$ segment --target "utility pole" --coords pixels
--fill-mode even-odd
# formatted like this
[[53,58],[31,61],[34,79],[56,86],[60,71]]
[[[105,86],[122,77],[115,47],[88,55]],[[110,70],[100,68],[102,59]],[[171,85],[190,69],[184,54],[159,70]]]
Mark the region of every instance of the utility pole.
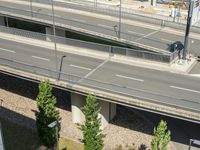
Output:
[[52,9],[52,13],[53,25],[53,31],[54,43],[55,57],[56,64],[56,68],[57,78],[59,74],[58,71],[58,66],[57,53],[57,48],[56,37],[55,24],[55,20],[54,16],[55,18],[54,11],[54,5],[53,0],[51,0]]
[[119,26],[118,37],[120,40],[121,34],[121,10],[122,0],[120,0],[119,14]]
[[183,58],[181,59],[186,60],[186,57],[188,49],[188,45],[189,35],[191,24],[192,13],[193,13],[194,0],[191,0],[189,6],[188,12],[187,23],[185,34],[184,47],[183,54]]

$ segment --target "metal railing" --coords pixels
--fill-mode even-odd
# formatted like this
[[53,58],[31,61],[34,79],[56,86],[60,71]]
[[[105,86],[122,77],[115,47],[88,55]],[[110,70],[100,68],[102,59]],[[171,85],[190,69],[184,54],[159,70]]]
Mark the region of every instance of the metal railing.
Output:
[[[176,17],[175,19],[169,16],[167,16],[156,14],[152,14],[144,12],[145,11],[135,10],[130,8],[126,8],[122,7],[121,12],[122,10],[122,17],[125,18],[139,21],[154,24],[168,27],[172,27],[178,29],[185,30],[187,21],[184,17],[184,19]],[[60,1],[54,1],[54,5],[63,7],[75,9],[97,13],[106,14],[106,15],[119,16],[119,6],[109,6],[105,4],[99,3],[98,2],[95,6],[93,3],[86,1],[82,0],[81,1],[77,0],[72,2],[74,3],[70,3],[70,1],[66,0],[68,2],[64,2],[64,0]],[[200,33],[200,23],[192,26],[191,31]],[[32,2],[40,3],[45,4],[49,4],[49,1],[47,0],[32,0]],[[22,1],[26,1],[30,2],[28,0],[24,0]]]
[[[62,44],[68,46],[80,47],[80,48],[93,50],[95,51],[99,51],[107,53],[132,57],[141,58],[151,60],[164,62],[169,63],[175,58],[173,54],[167,55],[162,54],[148,51],[145,51],[141,49],[133,49],[120,47],[114,46],[106,45],[95,43],[78,40],[62,37],[56,36],[56,42],[60,44]],[[40,33],[23,30],[19,29],[2,26],[0,26],[0,32],[2,32],[25,37],[39,40],[46,41],[47,41],[47,39],[53,42],[54,38],[53,35],[48,35]]]
[[[118,94],[137,99],[143,100],[149,102],[163,105],[176,108],[177,109],[181,109],[198,113],[200,113],[200,110],[198,109],[178,105],[173,101],[182,101],[182,99],[179,99],[175,97],[171,97],[167,95],[165,95],[154,93],[147,91],[135,88],[130,88],[125,86],[97,80],[93,79],[84,78],[84,77],[72,74],[67,74],[63,72],[60,72],[60,80],[65,81],[67,81],[67,87],[69,90],[73,90],[74,85],[82,85],[80,86],[88,87],[94,89],[98,89],[101,91],[103,91],[111,93]],[[0,65],[12,68],[29,73],[34,73],[32,74],[41,75],[50,78],[57,79],[57,72],[54,70],[49,69],[40,67],[38,66],[34,66],[34,65],[16,61],[3,58],[0,58]],[[134,94],[132,94],[136,92],[137,94],[137,92],[141,93],[141,92],[152,95],[157,96],[161,98],[170,98],[172,102],[168,102],[158,99],[158,100],[145,97]],[[196,102],[188,101],[189,102],[199,105],[200,104]]]
[[[160,39],[156,38],[151,38],[147,37],[139,36],[136,34],[132,34],[121,32],[121,39],[119,40],[117,36],[117,33],[114,27],[111,29],[94,25],[89,24],[84,22],[81,22],[64,18],[56,16],[55,19],[57,27],[58,26],[71,29],[74,30],[84,33],[111,40],[119,42],[126,44],[132,45],[135,47],[133,48],[140,49],[149,51],[162,51],[162,53],[164,53],[169,54],[168,50],[164,50],[162,47],[169,44],[169,43]],[[5,15],[10,15],[10,13],[13,15],[20,14],[20,17],[23,17],[31,20],[32,22],[35,18],[35,21],[39,21],[45,23],[52,24],[52,16],[47,14],[37,13],[39,12],[33,12],[33,18],[31,15],[30,11],[24,10],[20,10],[16,8],[11,8],[3,6],[0,6],[1,10],[0,12]],[[152,41],[153,42],[162,43],[162,44],[161,48],[156,48],[153,46],[148,46],[137,41],[136,40],[141,38],[144,40]]]

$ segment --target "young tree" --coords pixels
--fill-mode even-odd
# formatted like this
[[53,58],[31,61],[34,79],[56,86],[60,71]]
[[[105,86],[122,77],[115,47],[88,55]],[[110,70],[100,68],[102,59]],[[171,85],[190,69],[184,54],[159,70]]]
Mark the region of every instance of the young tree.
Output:
[[85,120],[84,125],[81,125],[80,128],[82,130],[83,134],[84,150],[102,150],[104,145],[103,142],[103,138],[106,136],[101,133],[103,131],[101,130],[100,129],[101,122],[100,119],[102,119],[98,117],[98,115],[100,111],[100,107],[99,107],[97,102],[96,101],[96,97],[91,95],[88,95],[86,100],[86,104],[82,109],[83,112],[85,116]]
[[59,114],[55,107],[56,102],[56,98],[52,95],[52,88],[49,83],[48,81],[41,81],[39,85],[39,93],[36,99],[37,102],[38,112],[36,112],[36,123],[39,137],[40,137],[41,142],[47,146],[52,146],[56,143],[57,139],[56,130],[55,128],[49,128],[48,125],[53,122],[58,120],[59,116]]
[[170,139],[170,134],[171,134],[169,130],[167,132],[167,123],[165,121],[161,120],[158,126],[156,127],[158,128],[154,128],[154,134],[151,144],[151,149],[154,150],[167,150],[167,144],[169,143]]

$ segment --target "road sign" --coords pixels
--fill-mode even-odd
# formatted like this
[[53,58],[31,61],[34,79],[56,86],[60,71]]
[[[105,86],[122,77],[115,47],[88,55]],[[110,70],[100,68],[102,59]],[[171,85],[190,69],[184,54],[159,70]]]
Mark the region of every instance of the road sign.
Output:
[[199,21],[200,19],[200,0],[193,0],[189,1],[192,3],[192,13],[191,11],[192,15],[192,25],[193,25]]

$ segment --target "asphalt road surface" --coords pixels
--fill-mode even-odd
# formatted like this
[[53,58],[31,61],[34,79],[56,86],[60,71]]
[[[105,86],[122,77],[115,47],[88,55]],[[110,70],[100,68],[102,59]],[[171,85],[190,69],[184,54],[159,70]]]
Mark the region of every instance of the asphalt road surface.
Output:
[[[141,26],[143,25],[128,24],[122,21],[121,30],[121,38],[129,41],[133,41],[142,44],[156,48],[161,49],[168,51],[170,50],[170,46],[173,42],[178,41],[184,41],[184,31],[180,34],[173,33],[173,31],[167,31],[163,28],[161,28],[155,27],[154,29],[145,27]],[[65,24],[97,33],[102,33],[100,34],[108,35],[113,37],[117,37],[119,35],[117,34],[118,28],[115,26],[118,25],[118,19],[114,20],[110,20],[103,18],[99,18],[94,14],[90,16],[84,14],[78,14],[72,11],[70,12],[64,12],[61,10],[56,10],[55,13],[55,21],[58,23]],[[15,14],[22,14],[28,16],[32,15],[30,14],[32,13],[23,11],[24,10],[30,11],[30,6],[28,5],[18,4],[6,2],[0,2],[0,6],[7,6],[5,7],[1,7],[1,11],[10,12],[14,13]],[[33,5],[33,10],[36,12],[42,13],[40,14],[34,15],[34,17],[42,18],[43,20],[47,20],[52,21],[52,13],[51,9],[49,9],[41,7],[37,7]],[[200,44],[200,39],[198,38],[191,38],[189,44],[190,45],[189,50],[195,53],[196,54],[200,54],[199,48]],[[10,9],[7,7],[20,9],[21,10],[11,9]],[[46,15],[41,15],[41,14],[45,14]]]
[[[130,65],[122,64],[109,61],[109,57],[104,60],[78,55],[67,53],[62,52],[58,52],[58,69],[60,64],[61,58],[64,55],[68,56],[63,59],[63,63],[61,73],[76,75],[70,79],[81,85],[109,92],[132,97],[137,97],[146,101],[150,101],[156,103],[161,103],[165,105],[170,105],[183,108],[192,111],[199,111],[200,105],[199,99],[200,95],[200,85],[199,87],[200,78],[185,75],[177,74],[161,71],[137,67]],[[7,59],[26,64],[33,66],[38,66],[46,69],[45,74],[51,74],[51,70],[55,71],[56,67],[54,51],[46,48],[42,48],[38,46],[33,46],[7,40],[0,39],[0,58],[1,56],[0,62],[2,63],[3,59]],[[27,69],[25,65],[21,66],[18,66],[15,64],[17,68],[22,69]],[[34,69],[35,73],[40,73],[41,70],[35,70]],[[64,78],[64,74],[61,74],[61,77]],[[5,65],[10,65],[7,61]]]

